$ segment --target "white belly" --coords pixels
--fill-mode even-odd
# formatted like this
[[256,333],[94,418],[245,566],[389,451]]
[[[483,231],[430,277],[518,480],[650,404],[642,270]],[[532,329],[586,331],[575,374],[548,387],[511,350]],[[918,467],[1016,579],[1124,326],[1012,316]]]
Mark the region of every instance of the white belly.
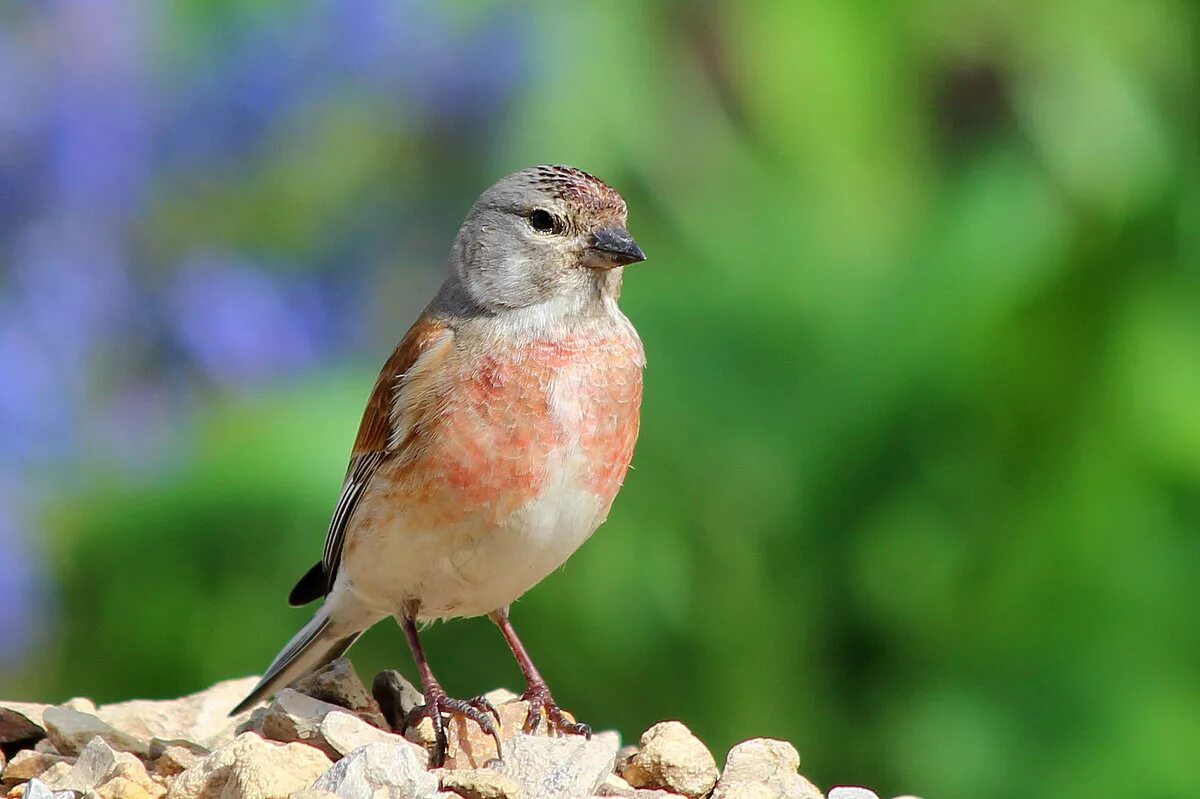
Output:
[[410,601],[419,606],[418,619],[427,620],[484,615],[507,606],[562,565],[604,521],[609,503],[581,487],[584,465],[574,452],[563,452],[548,467],[549,480],[541,493],[498,523],[485,514],[471,515],[452,526],[434,530],[414,528],[403,508],[390,503],[371,503],[367,496],[348,532],[355,545],[343,560],[338,582],[384,613],[399,614]]

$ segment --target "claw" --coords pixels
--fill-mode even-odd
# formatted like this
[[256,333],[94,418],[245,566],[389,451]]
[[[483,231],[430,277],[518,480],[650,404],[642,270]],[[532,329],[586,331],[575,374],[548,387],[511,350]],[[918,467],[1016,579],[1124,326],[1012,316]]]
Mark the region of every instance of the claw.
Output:
[[541,724],[543,711],[545,712],[550,733],[561,735],[581,735],[590,740],[592,733],[589,725],[568,720],[550,693],[549,689],[542,685],[528,689],[521,699],[529,703],[529,709],[524,725],[524,731],[528,734],[535,734]]
[[502,721],[500,715],[492,703],[483,694],[467,700],[467,704],[485,713],[492,715],[495,719],[497,724],[502,726]]
[[468,700],[451,699],[442,692],[430,692],[425,704],[412,708],[404,718],[403,728],[414,727],[424,718],[429,718],[433,726],[436,740],[432,761],[433,767],[442,767],[445,763],[448,747],[448,740],[445,729],[445,716],[458,715],[475,722],[483,732],[494,739],[498,755],[502,752],[500,736],[496,726],[489,716],[489,712],[499,723],[499,715],[493,706],[483,696]]

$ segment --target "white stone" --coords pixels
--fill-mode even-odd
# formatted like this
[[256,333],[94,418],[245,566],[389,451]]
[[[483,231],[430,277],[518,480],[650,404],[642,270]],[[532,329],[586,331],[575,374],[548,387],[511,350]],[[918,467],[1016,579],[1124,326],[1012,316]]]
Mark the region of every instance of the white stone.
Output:
[[639,750],[624,767],[621,776],[631,785],[637,788],[662,789],[694,798],[705,796],[711,792],[719,775],[713,756],[699,739],[684,725],[677,721],[666,721],[653,726],[642,735]]
[[412,749],[425,768],[428,763],[428,753],[425,748],[411,742],[399,735],[389,733],[372,726],[357,716],[345,711],[335,710],[327,714],[321,722],[318,730],[320,738],[340,757],[347,755],[354,750],[371,743],[381,743],[406,746]]
[[738,743],[728,754],[723,772],[712,795],[713,799],[824,799],[819,789],[798,773],[800,758],[794,747],[787,742],[773,739],[759,738]]
[[75,799],[75,793],[68,791],[53,791],[40,780],[35,778],[24,784],[23,799]]
[[321,751],[301,743],[280,744],[266,741],[254,733],[248,732],[240,735],[232,742],[214,751],[198,764],[177,776],[170,786],[167,799],[284,799],[292,792],[310,787],[316,778],[327,771],[332,762]]
[[85,792],[98,786],[114,772],[119,761],[131,768],[141,768],[144,775],[140,760],[128,752],[117,752],[99,737],[94,737],[80,752],[78,758],[68,771],[54,778],[48,777],[49,771],[43,774],[42,779],[48,787],[54,790],[70,790],[80,792]]
[[249,718],[250,710],[230,718],[228,714],[250,691],[257,682],[256,676],[218,682],[205,690],[177,699],[161,701],[138,700],[102,705],[93,714],[115,728],[146,742],[156,738],[166,741],[185,740],[198,744],[211,751],[233,740],[236,728]]
[[316,780],[312,787],[333,793],[342,799],[423,799],[436,796],[438,789],[438,779],[429,772],[412,747],[406,744],[372,743],[353,751]]
[[98,737],[114,749],[130,752],[140,755],[147,755],[149,748],[148,741],[117,729],[96,716],[86,712],[74,710],[63,707],[51,707],[44,711],[43,718],[49,739],[59,752],[67,756],[76,755],[93,739]]
[[491,769],[465,769],[463,770],[443,770],[440,775],[440,783],[443,791],[450,791],[466,799],[524,799],[523,787],[510,777]]
[[828,799],[879,799],[878,795],[874,792],[864,787],[856,786],[839,786],[831,789],[828,795]]
[[580,799],[593,796],[613,767],[616,755],[609,744],[576,736],[549,738],[524,735],[518,735],[506,742],[500,772],[512,778],[523,787],[525,799]]
[[32,779],[39,776],[53,766],[59,763],[65,762],[69,765],[73,765],[74,759],[56,755],[37,752],[33,750],[21,750],[13,758],[5,767],[2,773],[3,780],[13,782]]

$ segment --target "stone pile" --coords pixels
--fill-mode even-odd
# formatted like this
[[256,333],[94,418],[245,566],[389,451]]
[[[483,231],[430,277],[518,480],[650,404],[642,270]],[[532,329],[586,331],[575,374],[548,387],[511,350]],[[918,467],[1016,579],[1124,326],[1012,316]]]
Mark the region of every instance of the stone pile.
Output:
[[[703,799],[824,799],[822,792],[798,773],[799,755],[784,741],[754,738],[732,748],[721,771],[708,749],[682,724],[673,720],[655,725],[642,736],[638,746],[623,747],[616,732],[599,732],[590,739],[520,733],[528,705],[510,692],[499,690],[487,695],[501,717],[501,750],[473,724],[455,720],[447,726],[449,745],[445,766],[429,768],[433,734],[428,719],[404,736],[391,732],[384,713],[355,675],[348,661],[338,660],[318,674],[282,693],[268,705],[229,719],[225,714],[254,686],[255,678],[222,682],[201,693],[171,701],[135,701],[99,706],[79,698],[57,706],[0,701],[0,796],[9,799],[415,799]],[[380,676],[401,689],[400,712],[420,701],[420,694],[393,671]],[[828,799],[879,799],[862,788],[834,788]]]

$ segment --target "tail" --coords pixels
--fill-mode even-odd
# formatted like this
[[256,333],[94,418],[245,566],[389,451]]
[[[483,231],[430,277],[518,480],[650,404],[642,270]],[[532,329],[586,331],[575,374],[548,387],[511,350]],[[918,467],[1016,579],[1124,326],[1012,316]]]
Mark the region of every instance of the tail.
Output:
[[363,632],[361,628],[348,634],[345,625],[333,623],[329,613],[330,605],[328,601],[301,630],[294,636],[277,656],[250,694],[230,712],[231,716],[242,712],[296,680],[320,668],[344,654]]

